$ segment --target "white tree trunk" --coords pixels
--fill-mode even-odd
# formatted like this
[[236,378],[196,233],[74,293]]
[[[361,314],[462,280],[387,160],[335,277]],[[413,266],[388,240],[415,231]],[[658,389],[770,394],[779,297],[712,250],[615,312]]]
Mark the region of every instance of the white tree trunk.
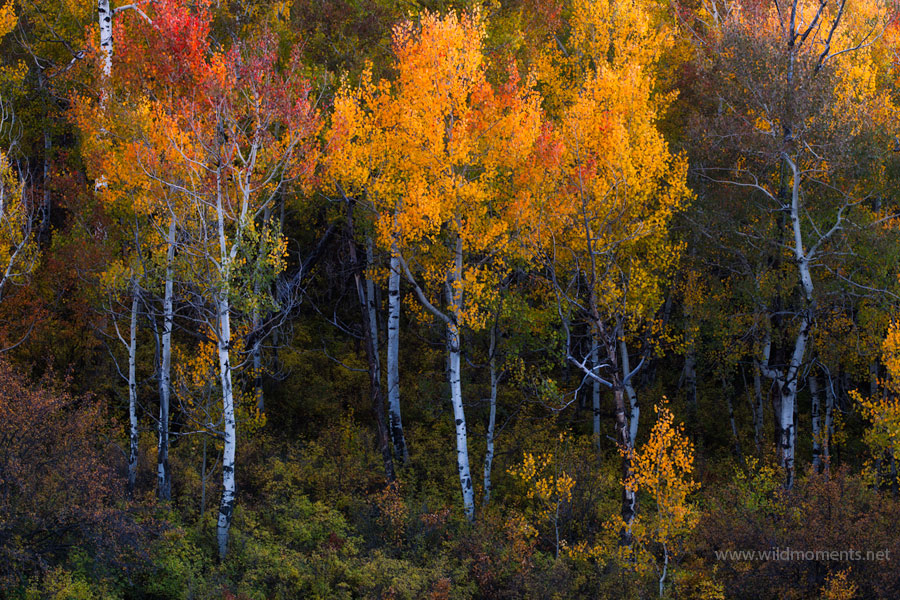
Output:
[[447,339],[449,363],[449,379],[456,434],[457,460],[465,515],[470,522],[474,520],[474,493],[470,471],[467,441],[467,431],[461,389],[461,341],[458,323],[463,301],[462,276],[462,239],[457,234],[455,253],[455,263],[453,273],[447,283],[447,300],[454,317],[447,325]]
[[133,286],[128,354],[129,363],[128,368],[130,439],[130,446],[128,468],[128,494],[133,494],[135,487],[137,470],[139,433],[138,426],[137,401],[136,356],[137,332],[140,295],[140,288],[135,278]]
[[800,321],[792,352],[787,366],[784,370],[771,368],[768,366],[772,340],[767,340],[764,352],[764,361],[761,366],[765,375],[775,380],[780,392],[779,437],[779,457],[785,473],[785,488],[789,489],[793,486],[795,471],[795,445],[796,441],[795,416],[796,396],[799,377],[810,335],[814,306],[814,291],[810,267],[811,257],[804,248],[801,221],[800,173],[795,163],[785,155],[784,160],[791,170],[793,178],[791,196],[790,213],[794,242],[792,250],[797,264],[800,286],[805,306],[799,311]]
[[[238,250],[236,242],[229,251],[225,230],[225,215],[222,194],[222,176],[221,167],[217,171],[217,183],[216,206],[220,260],[219,264],[220,286],[216,303],[217,347],[220,371],[220,381],[223,405],[223,487],[217,523],[217,539],[220,560],[224,560],[227,553],[227,546],[236,498],[235,471],[236,427],[230,358],[231,339],[229,289],[228,275],[230,266]],[[241,217],[238,224],[239,230],[236,239],[240,239],[240,228],[248,210],[249,202],[245,194]]]
[[102,72],[104,80],[108,78],[111,74],[113,50],[112,19],[112,11],[110,5],[109,0],[98,0],[98,16],[100,40],[100,45],[103,55]]
[[[592,410],[593,438],[598,451],[601,449],[601,440],[602,436],[601,425],[601,384],[597,379],[592,379]],[[591,366],[596,372],[600,366],[598,343],[592,339],[591,356]]]
[[225,560],[230,526],[232,521],[235,502],[235,471],[236,428],[232,384],[232,378],[229,351],[231,341],[230,318],[230,305],[226,294],[222,294],[217,303],[218,339],[218,353],[223,404],[224,430],[223,471],[223,489],[217,524],[217,537],[220,560]]
[[490,362],[490,375],[491,383],[489,419],[486,437],[486,449],[484,465],[484,497],[483,502],[485,506],[489,503],[492,488],[491,477],[492,463],[494,455],[494,436],[496,421],[496,413],[497,397],[499,378],[496,361],[496,324],[491,329],[489,358]]
[[631,368],[627,345],[624,339],[620,337],[619,346],[621,358],[621,366],[623,374],[623,384],[626,395],[628,399],[630,409],[629,426],[629,433],[632,444],[634,444],[637,437],[639,427],[640,409],[636,393],[630,379],[626,379],[631,372]]
[[388,285],[388,299],[389,305],[387,351],[387,375],[388,397],[389,425],[392,442],[397,459],[403,464],[408,463],[409,456],[402,424],[400,401],[399,370],[400,314],[401,309],[400,286],[400,268],[398,252],[396,245],[392,243],[390,261],[390,271]]
[[157,477],[157,493],[159,498],[165,500],[171,500],[171,477],[168,462],[169,438],[169,420],[171,389],[171,367],[172,335],[174,323],[173,304],[173,267],[175,248],[176,220],[173,215],[170,220],[167,236],[167,247],[163,305],[163,327],[161,339],[161,350],[159,384],[160,412],[158,428]]
[[447,304],[451,309],[451,317],[441,311],[430,302],[421,288],[416,282],[403,258],[398,252],[398,258],[406,278],[412,285],[418,299],[427,310],[443,321],[447,328],[447,368],[456,433],[457,463],[462,492],[465,515],[470,522],[474,520],[474,494],[469,464],[466,424],[461,389],[461,345],[459,323],[463,299],[463,246],[461,237],[457,234],[454,252],[454,266],[445,283]]
[[470,472],[467,442],[467,433],[461,389],[460,350],[460,338],[458,326],[454,323],[447,324],[447,340],[449,360],[449,379],[454,420],[455,424],[458,469],[462,493],[464,510],[466,517],[469,521],[474,521],[474,494]]

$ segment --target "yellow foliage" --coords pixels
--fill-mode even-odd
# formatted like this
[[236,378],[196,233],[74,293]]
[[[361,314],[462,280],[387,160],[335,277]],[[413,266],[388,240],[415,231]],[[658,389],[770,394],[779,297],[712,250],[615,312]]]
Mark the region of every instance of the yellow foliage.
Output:
[[[508,66],[506,83],[494,85],[487,80],[488,63],[482,51],[486,26],[479,12],[441,16],[426,12],[417,22],[405,21],[394,28],[395,81],[372,81],[371,70],[364,73],[359,87],[344,86],[336,99],[325,159],[326,170],[336,192],[368,201],[375,210],[377,239],[384,248],[396,243],[408,258],[415,255],[426,289],[441,289],[448,280],[465,304],[451,307],[459,324],[480,329],[486,318],[478,308],[493,301],[496,283],[508,267],[506,259],[517,251],[511,240],[519,212],[514,190],[510,190],[510,178],[517,165],[528,157],[541,129],[540,101],[529,82],[521,82],[513,64]],[[461,240],[463,257],[462,273],[456,273],[455,256],[457,239]],[[469,265],[468,257],[489,255],[489,267]]]
[[[534,514],[541,520],[557,524],[559,512],[562,505],[571,501],[572,493],[575,486],[575,480],[567,473],[559,468],[558,459],[552,452],[536,454],[525,452],[521,464],[509,468],[507,472],[524,485],[526,497],[534,503]],[[568,435],[564,432],[559,434],[557,441],[559,446],[565,446],[568,442]]]
[[829,576],[825,584],[822,588],[822,600],[852,600],[857,597],[858,590],[858,586],[848,579],[851,570],[848,568]]
[[12,0],[9,0],[0,7],[0,39],[12,31],[16,24],[18,19],[14,9],[14,4]]
[[[187,418],[198,430],[215,431],[220,427],[223,418],[221,403],[219,358],[214,333],[210,331],[210,338],[192,347],[176,345],[173,350],[172,365],[172,390]],[[255,388],[251,385],[242,387],[242,382],[252,382],[257,375],[252,368],[245,371],[233,371],[235,380],[233,389],[236,419],[240,428],[247,433],[257,431],[265,425],[266,419],[265,413],[259,411]],[[239,356],[245,351],[244,340],[248,329],[244,326],[232,332],[231,356]]]
[[[611,561],[626,566],[640,577],[648,576],[655,568],[659,574],[663,568],[658,563],[658,555],[663,554],[667,564],[681,551],[679,545],[696,526],[699,516],[698,512],[687,497],[700,487],[692,478],[693,468],[693,445],[684,433],[683,426],[674,424],[674,416],[664,399],[654,409],[658,417],[648,440],[633,452],[631,476],[622,483],[652,502],[653,512],[639,512],[629,527],[617,514],[604,523],[604,534],[596,544],[581,542],[569,550],[572,558]],[[622,529],[628,529],[632,542],[628,546],[620,543]]]
[[880,456],[885,452],[895,456],[900,448],[900,323],[894,321],[890,326],[882,347],[882,357],[887,370],[887,377],[881,384],[884,393],[882,398],[865,398],[856,390],[850,391],[851,397],[859,403],[863,416],[871,423],[864,435],[864,439],[875,456]]
[[25,195],[24,185],[17,172],[9,162],[4,152],[0,151],[0,283],[0,297],[4,291],[3,286],[12,284],[21,285],[33,270],[36,264],[39,248],[31,233],[31,222],[32,216],[29,203]]

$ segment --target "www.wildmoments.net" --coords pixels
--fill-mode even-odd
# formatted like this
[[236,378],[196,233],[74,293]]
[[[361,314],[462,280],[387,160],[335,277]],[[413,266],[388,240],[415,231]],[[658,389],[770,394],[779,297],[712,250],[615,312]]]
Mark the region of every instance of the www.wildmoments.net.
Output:
[[789,548],[773,547],[767,550],[731,550],[715,551],[716,560],[723,561],[890,561],[890,550],[885,549],[876,551],[872,550],[865,551],[849,549],[845,550],[800,550]]

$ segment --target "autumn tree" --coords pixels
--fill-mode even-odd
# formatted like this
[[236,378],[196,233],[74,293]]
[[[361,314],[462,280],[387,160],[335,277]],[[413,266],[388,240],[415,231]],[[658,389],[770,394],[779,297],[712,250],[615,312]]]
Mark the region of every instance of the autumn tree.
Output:
[[785,7],[774,4],[711,4],[702,9],[702,19],[709,25],[697,33],[699,71],[710,89],[700,100],[690,125],[693,137],[707,142],[696,147],[696,169],[704,197],[699,229],[711,240],[711,263],[732,289],[743,292],[747,311],[756,316],[752,328],[756,341],[755,358],[763,375],[772,381],[778,396],[778,449],[788,489],[794,482],[797,398],[817,318],[840,288],[864,289],[874,282],[848,276],[847,257],[865,244],[867,226],[879,218],[863,203],[868,196],[882,193],[877,175],[885,157],[874,142],[872,125],[892,114],[891,101],[878,81],[876,56],[885,16],[874,4],[808,3],[798,0]]
[[639,541],[652,554],[656,554],[650,545],[659,544],[661,560],[654,560],[658,575],[659,595],[663,596],[664,587],[672,560],[679,552],[679,546],[696,523],[697,513],[687,497],[700,487],[692,478],[694,457],[693,446],[684,433],[682,425],[675,425],[673,414],[664,401],[661,405],[654,407],[657,418],[648,439],[635,454],[632,480],[626,484],[647,496],[655,511],[640,524],[645,533]]
[[[219,554],[224,559],[235,500],[235,464],[236,426],[233,372],[242,362],[235,348],[233,319],[275,306],[270,284],[284,269],[285,241],[271,220],[265,220],[277,198],[309,179],[316,155],[310,143],[319,123],[295,49],[281,65],[276,38],[266,32],[226,50],[215,50],[209,45],[210,14],[205,4],[193,9],[175,2],[157,4],[149,14],[152,25],[141,18],[124,30],[117,65],[126,90],[155,82],[165,82],[166,88],[139,103],[125,145],[116,162],[103,165],[109,170],[122,168],[121,159],[128,158],[125,169],[137,168],[143,197],[152,203],[150,213],[161,215],[165,279],[163,336],[172,335],[172,262],[175,250],[191,259],[183,274],[202,333],[215,339],[222,406],[219,423],[211,425],[223,439],[223,492],[218,521]],[[164,370],[171,356],[171,349],[163,352]],[[113,175],[122,181],[121,172],[108,171],[111,188]],[[160,383],[168,394],[168,380]]]
[[504,253],[508,252],[509,223],[516,219],[516,195],[511,176],[517,163],[526,158],[539,133],[540,115],[536,98],[511,65],[500,84],[488,80],[489,64],[482,51],[486,25],[478,12],[461,16],[424,14],[420,24],[405,21],[394,29],[395,81],[374,82],[366,75],[359,90],[347,89],[336,101],[332,154],[342,190],[348,194],[364,191],[378,211],[378,231],[382,246],[391,248],[393,270],[402,272],[423,308],[445,325],[448,356],[448,376],[456,433],[456,454],[465,515],[474,519],[474,491],[470,472],[466,422],[461,385],[462,328],[481,329],[485,318],[479,307],[491,294],[490,287],[503,268]]
[[[560,26],[566,36],[550,36],[538,67],[554,124],[555,143],[547,142],[551,168],[547,177],[533,188],[534,211],[531,243],[538,249],[557,294],[561,312],[571,310],[586,327],[590,339],[585,352],[579,355],[576,344],[567,343],[566,358],[595,383],[594,404],[599,404],[599,384],[614,391],[616,440],[623,451],[623,520],[629,525],[634,517],[636,496],[628,486],[631,456],[638,430],[640,409],[633,378],[649,357],[652,337],[659,333],[653,318],[662,305],[666,281],[677,263],[682,247],[668,235],[671,218],[688,200],[685,159],[670,151],[656,124],[671,98],[657,91],[657,65],[671,42],[671,31],[650,3],[625,4],[606,2],[595,4],[573,3],[570,21]],[[575,335],[567,326],[567,337]]]

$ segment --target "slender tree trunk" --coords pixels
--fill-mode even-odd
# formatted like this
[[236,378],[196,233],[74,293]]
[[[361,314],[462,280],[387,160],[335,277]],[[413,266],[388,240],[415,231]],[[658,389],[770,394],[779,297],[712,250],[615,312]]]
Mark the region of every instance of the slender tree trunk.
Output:
[[222,186],[221,157],[218,161],[217,173],[216,210],[219,248],[220,288],[217,295],[216,306],[217,346],[223,407],[223,487],[217,523],[217,540],[220,561],[224,561],[227,551],[230,527],[232,522],[236,498],[235,464],[236,446],[236,423],[232,382],[232,369],[230,361],[231,335],[229,289],[228,272],[237,249],[236,245],[232,247],[230,252],[227,244]]
[[201,489],[200,512],[201,520],[205,513],[206,501],[206,492],[207,478],[206,474],[207,464],[207,439],[205,435],[203,437],[203,445],[201,469]]
[[396,245],[392,243],[390,261],[390,272],[388,286],[389,315],[388,319],[387,378],[390,430],[392,442],[395,454],[401,465],[406,464],[409,459],[408,447],[406,443],[401,417],[399,371],[400,313],[401,308],[400,287],[400,268],[398,252]]
[[101,50],[103,54],[102,73],[104,79],[108,78],[111,74],[113,50],[112,20],[112,13],[109,0],[98,0],[98,19]]
[[139,432],[138,427],[137,396],[136,361],[138,315],[139,311],[140,289],[136,279],[132,283],[132,298],[129,345],[128,349],[129,361],[128,369],[130,437],[130,446],[128,466],[128,478],[127,489],[129,496],[133,496],[136,481],[138,454]]
[[[779,438],[779,454],[781,465],[785,473],[785,489],[791,489],[795,479],[796,407],[796,398],[798,383],[806,349],[809,342],[815,309],[814,290],[810,267],[811,258],[803,244],[803,233],[801,223],[801,203],[800,182],[801,174],[796,163],[785,154],[784,161],[790,168],[792,176],[792,185],[789,208],[793,241],[793,252],[798,271],[799,285],[804,305],[799,312],[800,321],[792,352],[785,367],[772,368],[768,365],[772,339],[767,339],[764,354],[763,373],[774,380],[780,391]],[[788,125],[785,129],[785,143],[788,147],[792,142],[791,129]],[[793,65],[794,55],[792,51],[790,58]]]
[[[622,474],[623,482],[629,481],[633,476],[632,459],[634,450],[632,437],[631,439],[626,415],[625,394],[623,387],[619,381],[614,382],[615,422],[617,437],[623,456],[622,467]],[[632,539],[631,528],[636,512],[636,492],[624,483],[622,493],[622,501],[621,514],[624,524],[624,528],[621,536],[623,545],[630,545]]]
[[411,283],[418,298],[426,309],[445,323],[447,337],[447,372],[456,433],[457,466],[460,480],[465,515],[470,522],[474,521],[474,494],[467,445],[467,432],[461,388],[461,342],[459,325],[463,299],[463,240],[457,233],[454,251],[454,265],[447,277],[445,284],[446,300],[450,310],[449,315],[441,311],[428,301],[423,290],[419,287],[401,256],[400,262],[407,280]]
[[[365,273],[365,290],[366,308],[368,315],[369,329],[375,356],[379,359],[379,375],[380,373],[380,347],[378,329],[378,305],[376,295],[376,288],[374,280]],[[372,238],[367,236],[366,239],[366,264],[369,268],[374,265],[374,244]]]
[[762,438],[764,430],[764,408],[761,377],[760,370],[758,364],[754,364],[753,375],[755,408],[754,413],[754,438],[757,455],[761,454],[762,448]]
[[[592,382],[592,409],[593,437],[595,445],[599,453],[602,447],[601,441],[602,437],[601,420],[601,383],[595,379]],[[600,364],[598,343],[592,339],[591,356],[591,366],[596,372]]]
[[466,518],[470,521],[474,521],[474,494],[470,472],[467,442],[467,432],[461,391],[460,346],[460,338],[458,326],[454,323],[447,324],[447,340],[449,360],[449,376],[452,408],[455,424],[458,469]]
[[461,388],[461,340],[459,326],[459,316],[462,300],[462,239],[457,235],[455,253],[455,263],[452,275],[447,283],[447,302],[452,309],[453,319],[447,323],[447,342],[449,362],[449,379],[456,434],[457,460],[465,515],[470,522],[474,521],[474,493],[470,471],[467,441],[467,430]]
[[[251,313],[251,331],[254,332],[253,337],[253,343],[251,349],[251,358],[253,373],[253,386],[257,407],[257,411],[261,414],[265,412],[265,403],[263,385],[262,345],[264,337],[261,330],[261,316],[258,308],[255,305]],[[266,205],[263,212],[263,222],[269,224],[271,220],[271,207]],[[254,283],[254,295],[259,298],[260,290],[260,282],[257,277]]]
[[639,428],[640,408],[634,387],[627,378],[631,371],[630,360],[626,343],[624,338],[619,338],[619,348],[621,356],[621,365],[623,376],[623,387],[628,399],[630,408],[629,427],[629,433],[632,444],[636,441]]
[[729,418],[730,425],[732,433],[735,454],[741,464],[744,464],[744,458],[737,428],[732,397],[732,392],[731,388],[728,384],[726,377],[722,374],[721,379],[723,393],[725,397]]
[[[262,414],[265,410],[265,403],[263,389],[263,374],[261,340],[257,337],[254,342],[251,353],[254,382],[253,386],[258,412]],[[258,331],[260,326],[260,317],[258,309],[254,308],[251,317],[251,326],[254,331]]]
[[169,444],[169,415],[170,411],[172,335],[174,324],[173,303],[174,299],[173,270],[175,247],[176,221],[173,215],[170,220],[167,236],[167,247],[163,305],[163,326],[160,353],[159,395],[160,409],[158,428],[157,467],[157,496],[162,500],[171,500],[171,477],[168,460]]
[[795,476],[795,448],[796,440],[795,417],[797,387],[800,370],[809,334],[810,322],[805,315],[801,322],[800,330],[795,341],[795,346],[789,367],[785,376],[778,381],[781,391],[781,410],[780,421],[781,437],[780,441],[782,466],[785,472],[785,489],[791,489],[793,485]]
[[[367,328],[369,352],[371,356],[369,360],[371,366],[370,373],[373,389],[377,396],[373,396],[374,407],[377,412],[377,423],[379,431],[379,436],[386,467],[386,473],[389,481],[394,480],[395,474],[391,448],[391,427],[385,421],[385,403],[381,385],[381,373],[377,310],[376,287],[374,281],[366,274],[364,280],[364,295],[361,299],[364,316],[364,324]],[[374,262],[374,247],[372,239],[367,236],[366,243],[366,251],[367,265],[372,266]]]
[[835,397],[832,378],[828,375],[825,380],[825,413],[823,439],[824,470],[827,474],[830,468],[830,455],[831,441],[833,433],[833,419],[835,403]]
[[496,321],[491,329],[489,354],[490,366],[490,377],[491,383],[489,419],[486,437],[486,451],[484,465],[484,498],[483,502],[486,507],[489,502],[492,488],[491,479],[491,475],[492,463],[494,455],[494,436],[496,420],[496,411],[499,376],[496,359],[497,331]]
[[[358,262],[355,244],[353,237],[353,223],[351,214],[349,223],[350,231],[350,250],[351,260],[354,265],[354,273],[362,316],[371,394],[373,410],[375,414],[376,430],[379,448],[382,455],[386,478],[389,482],[394,480],[395,476],[390,446],[390,437],[387,425],[385,421],[385,407],[381,387],[380,364],[377,347],[377,325],[372,322],[374,307],[374,284],[364,275],[362,266]],[[350,212],[354,209],[349,207]]]
[[40,214],[41,218],[39,232],[38,236],[41,243],[45,244],[49,241],[51,216],[51,205],[52,199],[50,190],[51,172],[52,141],[48,125],[45,124],[43,132],[43,143],[44,147],[42,189],[43,195]]
[[[378,350],[377,324],[373,322],[375,315],[374,284],[365,274],[365,266],[359,262],[355,239],[354,216],[354,201],[347,201],[347,220],[349,244],[349,253],[362,316],[364,337],[370,382],[370,391],[376,426],[376,433],[379,449],[382,455],[386,479],[393,482],[395,476],[390,445],[390,436],[385,419],[385,409],[381,386],[380,360]],[[368,261],[372,260],[371,251],[367,248]]]
[[809,373],[808,382],[811,398],[812,444],[812,463],[813,467],[817,472],[821,472],[821,442],[822,438],[821,417],[821,391],[818,378],[813,371]]
[[[235,472],[236,428],[232,382],[232,370],[230,362],[231,329],[230,324],[230,304],[226,293],[220,293],[217,303],[218,342],[217,346],[223,402],[224,430],[223,465],[223,489],[217,524],[217,538],[220,561],[226,558],[230,527],[232,521],[236,497]],[[224,231],[220,217],[220,227],[223,237]]]

